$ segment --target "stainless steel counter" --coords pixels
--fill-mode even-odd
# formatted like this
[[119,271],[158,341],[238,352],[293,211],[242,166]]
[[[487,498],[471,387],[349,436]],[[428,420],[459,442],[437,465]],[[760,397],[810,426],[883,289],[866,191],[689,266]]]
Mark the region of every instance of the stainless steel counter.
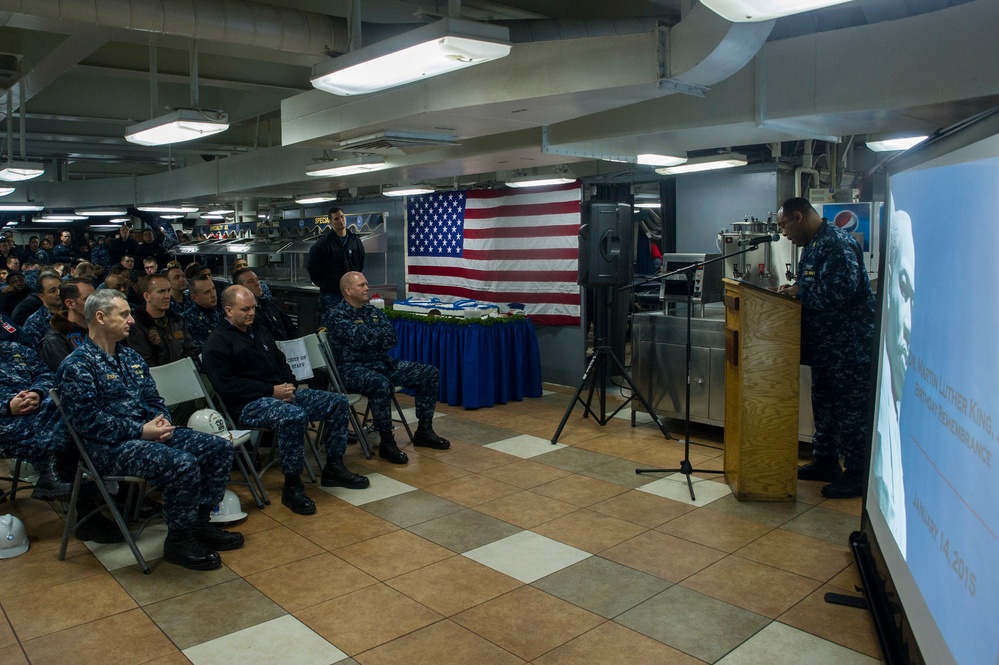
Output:
[[[632,378],[659,416],[683,420],[685,413],[686,362],[686,319],[681,310],[680,316],[657,312],[637,314],[633,316],[632,335],[633,354],[632,367]],[[725,365],[724,310],[711,308],[705,318],[692,318],[691,323],[691,394],[690,409],[691,421],[724,427]],[[810,368],[802,365],[799,411],[799,439],[809,442],[814,432],[810,390]]]

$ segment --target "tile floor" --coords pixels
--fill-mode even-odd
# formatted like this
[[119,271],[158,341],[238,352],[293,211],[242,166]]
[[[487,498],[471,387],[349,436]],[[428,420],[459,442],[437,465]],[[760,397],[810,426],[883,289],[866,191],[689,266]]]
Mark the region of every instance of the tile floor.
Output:
[[[22,557],[1,561],[0,664],[211,664],[380,665],[537,663],[541,665],[642,663],[748,665],[791,663],[851,665],[880,662],[881,655],[868,612],[824,603],[825,592],[853,593],[858,580],[846,543],[848,534],[859,526],[860,500],[824,501],[817,483],[800,483],[796,504],[738,503],[719,475],[695,476],[696,501],[691,501],[682,475],[635,475],[637,466],[678,466],[683,445],[665,440],[655,426],[616,418],[602,428],[574,410],[556,446],[549,443],[570,396],[548,390],[543,398],[473,411],[440,406],[436,430],[453,441],[450,451],[405,448],[412,461],[404,467],[362,458],[356,445],[349,448],[347,464],[372,478],[366,491],[310,489],[320,511],[313,517],[298,517],[277,503],[257,512],[243,489],[245,548],[223,554],[223,569],[197,574],[154,560],[152,575],[141,575],[126,549],[73,542],[65,562],[56,560],[63,519],[50,505],[24,497],[0,510],[17,514],[28,527],[32,549]],[[720,429],[696,429],[690,456],[696,470],[722,467]],[[151,529],[142,545],[151,558],[159,557],[163,530]],[[272,471],[264,477],[272,496],[280,496],[280,475]]]

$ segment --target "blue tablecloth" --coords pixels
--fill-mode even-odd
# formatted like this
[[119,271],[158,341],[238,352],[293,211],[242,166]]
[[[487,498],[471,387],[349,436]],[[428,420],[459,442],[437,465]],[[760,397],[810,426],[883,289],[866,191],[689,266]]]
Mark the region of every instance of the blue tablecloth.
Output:
[[398,342],[389,354],[400,359],[432,364],[441,374],[439,400],[451,405],[472,409],[530,397],[540,397],[542,393],[539,349],[533,324],[527,319],[490,325],[468,324],[449,324],[443,321],[427,322],[396,318],[390,320],[397,330]]

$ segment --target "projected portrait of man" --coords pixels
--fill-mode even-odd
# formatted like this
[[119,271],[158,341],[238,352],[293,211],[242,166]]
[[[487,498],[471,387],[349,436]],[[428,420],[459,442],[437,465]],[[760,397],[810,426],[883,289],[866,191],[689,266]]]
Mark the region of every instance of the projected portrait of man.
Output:
[[874,469],[879,506],[903,556],[906,552],[905,499],[904,495],[899,424],[900,406],[909,356],[915,258],[910,215],[903,211],[894,211],[892,215],[885,266],[886,310],[883,324],[885,329],[878,425],[878,437]]

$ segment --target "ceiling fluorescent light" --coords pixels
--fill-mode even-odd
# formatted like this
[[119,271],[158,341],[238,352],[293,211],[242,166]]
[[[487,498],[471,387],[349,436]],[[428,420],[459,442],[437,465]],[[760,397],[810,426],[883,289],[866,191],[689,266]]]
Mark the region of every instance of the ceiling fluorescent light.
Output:
[[0,204],[0,212],[38,212],[44,209],[44,206],[24,203],[16,203],[14,204]]
[[185,214],[194,213],[199,211],[199,207],[181,206],[159,206],[152,205],[148,206],[138,206],[137,209],[143,212],[152,212],[164,214]]
[[386,168],[384,157],[363,156],[355,158],[345,159],[317,164],[307,170],[306,175],[314,177],[331,177],[346,176]]
[[127,210],[123,208],[119,209],[111,208],[105,208],[101,209],[94,209],[90,210],[86,209],[80,209],[74,210],[75,214],[87,217],[119,217],[127,214]]
[[726,153],[704,157],[692,158],[682,165],[654,169],[656,173],[663,175],[672,175],[730,168],[745,166],[748,162],[745,156],[737,153]]
[[185,218],[187,216],[184,214],[179,214],[173,213],[175,214],[162,214],[158,216],[164,219],[172,220]]
[[312,83],[315,88],[339,95],[357,95],[379,91],[505,57],[510,52],[509,31],[506,27],[452,18],[443,18],[435,22],[342,55],[313,67]]
[[336,195],[330,194],[313,194],[311,195],[304,195],[294,199],[295,203],[301,205],[319,204],[336,200]]
[[48,221],[77,221],[86,219],[87,218],[81,215],[71,214],[61,214],[53,213],[45,215],[45,219]]
[[577,179],[570,177],[555,175],[534,175],[532,176],[519,176],[507,180],[505,184],[509,187],[520,188],[537,187],[541,187],[572,183]]
[[120,229],[119,225],[115,224],[107,223],[96,223],[88,225],[88,228],[92,230],[111,230]]
[[682,157],[657,154],[640,154],[636,156],[636,164],[660,167],[676,166],[684,163],[688,160],[686,156]]
[[700,3],[731,22],[755,22],[764,21],[841,4],[849,0],[700,0]]
[[385,187],[382,190],[382,195],[399,197],[404,196],[412,196],[431,193],[435,192],[435,188],[427,185],[409,185],[407,186]]
[[634,203],[634,208],[639,209],[647,208],[648,209],[657,209],[661,207],[661,203],[657,201],[642,201]]
[[878,152],[903,151],[911,148],[926,140],[928,136],[918,136],[894,138],[878,140],[869,140],[865,142],[867,147],[873,151]]
[[229,128],[228,117],[226,113],[219,111],[203,111],[192,109],[177,109],[171,113],[127,127],[125,137],[126,141],[146,146],[157,146],[183,142],[201,138],[222,132]]
[[11,182],[15,182],[27,180],[40,176],[44,173],[44,168],[41,164],[22,161],[9,161],[0,165],[0,180]]
[[0,196],[6,196],[12,193],[17,189],[13,187],[0,187]]

